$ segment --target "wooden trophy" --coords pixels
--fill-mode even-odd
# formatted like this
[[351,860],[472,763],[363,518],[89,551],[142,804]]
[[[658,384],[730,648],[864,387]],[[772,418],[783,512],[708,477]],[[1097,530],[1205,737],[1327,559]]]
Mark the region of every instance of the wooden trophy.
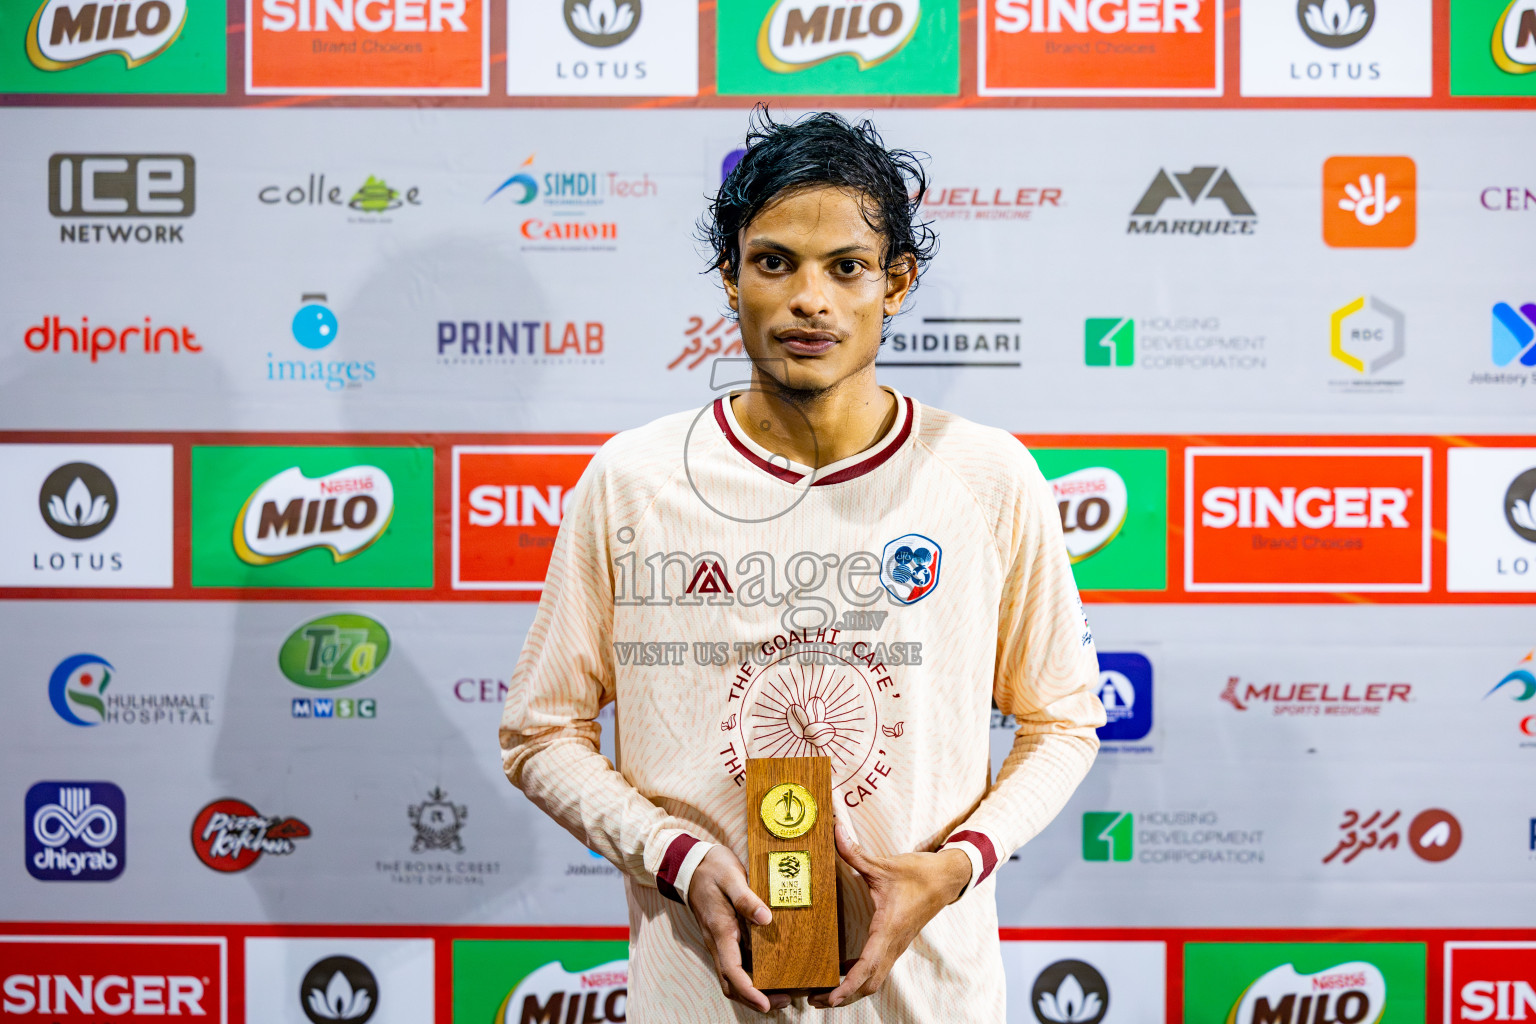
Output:
[[774,919],[766,926],[749,924],[752,983],[761,991],[834,988],[840,981],[841,938],[838,905],[830,759],[823,757],[750,758],[746,764],[746,795],[748,803],[748,875],[750,887],[769,907]]

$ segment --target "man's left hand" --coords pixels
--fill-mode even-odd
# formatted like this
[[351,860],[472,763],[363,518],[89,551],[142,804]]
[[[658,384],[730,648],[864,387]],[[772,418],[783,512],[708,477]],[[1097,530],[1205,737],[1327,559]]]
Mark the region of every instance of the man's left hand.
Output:
[[823,1008],[843,1006],[879,991],[895,963],[929,921],[958,897],[970,880],[973,868],[970,859],[961,849],[950,848],[931,853],[908,853],[886,858],[865,852],[841,824],[834,829],[837,854],[864,879],[870,890],[874,908],[868,935],[859,959],[849,967],[841,984],[831,991],[810,996],[809,1004]]

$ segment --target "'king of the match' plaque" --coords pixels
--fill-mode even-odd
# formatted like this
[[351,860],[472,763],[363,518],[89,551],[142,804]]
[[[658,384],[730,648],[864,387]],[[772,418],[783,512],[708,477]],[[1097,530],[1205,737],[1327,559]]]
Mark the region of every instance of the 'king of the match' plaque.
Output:
[[748,832],[748,875],[750,887],[771,908],[772,922],[765,926],[750,924],[751,977],[758,990],[831,989],[840,982],[840,944],[830,760],[826,757],[748,758],[746,776]]

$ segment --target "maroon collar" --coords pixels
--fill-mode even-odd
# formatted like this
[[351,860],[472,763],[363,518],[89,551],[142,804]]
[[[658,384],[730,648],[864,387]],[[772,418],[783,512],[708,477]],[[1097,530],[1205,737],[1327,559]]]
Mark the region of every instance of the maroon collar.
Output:
[[[821,471],[810,471],[812,487],[846,482],[871,472],[892,457],[904,444],[912,431],[917,409],[912,399],[894,392],[898,402],[898,422],[879,443],[863,452],[833,464]],[[713,410],[714,418],[731,446],[754,466],[787,483],[798,484],[807,476],[806,469],[781,458],[772,462],[755,443],[750,441],[735,421],[729,395],[716,399]]]

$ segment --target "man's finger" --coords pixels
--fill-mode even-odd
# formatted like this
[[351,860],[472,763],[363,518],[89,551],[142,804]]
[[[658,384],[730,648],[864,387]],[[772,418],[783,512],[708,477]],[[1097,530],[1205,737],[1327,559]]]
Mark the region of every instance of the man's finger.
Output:
[[744,876],[736,876],[725,880],[722,885],[722,890],[737,913],[746,920],[759,925],[769,924],[772,919],[771,911],[758,895],[753,892]]
[[846,826],[839,824],[834,827],[834,839],[837,852],[840,858],[867,880],[872,873],[878,871],[878,865],[868,856]]
[[867,954],[857,961],[848,969],[842,982],[830,992],[812,996],[809,1001],[813,1005],[824,1008],[841,1006],[857,998],[856,994],[875,971],[876,963],[875,958]]
[[773,1008],[770,998],[753,986],[750,978],[741,966],[738,959],[734,966],[721,965],[721,975],[730,987],[731,991],[728,996],[742,1002],[763,1013],[769,1013]]

